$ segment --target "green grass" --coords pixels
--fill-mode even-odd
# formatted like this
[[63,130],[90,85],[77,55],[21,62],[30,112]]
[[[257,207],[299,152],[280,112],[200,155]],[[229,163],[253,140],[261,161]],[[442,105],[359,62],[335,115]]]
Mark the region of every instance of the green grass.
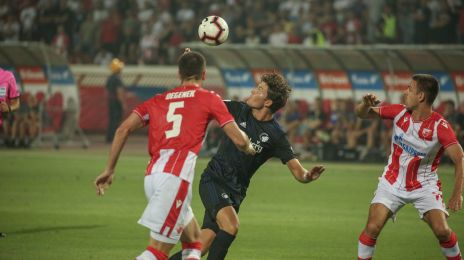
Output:
[[[142,182],[147,156],[123,154],[117,169],[117,176],[113,185],[103,198],[97,198],[92,182],[106,162],[106,152],[89,151],[85,153],[73,151],[4,151],[0,152],[0,231],[7,233],[7,238],[0,238],[0,259],[131,259],[142,251],[147,243],[148,231],[136,223],[146,204]],[[383,166],[379,164],[352,164],[326,163],[326,173],[319,181],[308,185],[302,185],[295,181],[285,166],[278,162],[273,161],[262,167],[253,180],[247,197],[241,208],[240,217],[241,227],[237,238],[229,251],[228,259],[356,259],[357,238],[365,223],[370,202]],[[379,240],[376,252],[376,259],[443,259],[437,242],[425,223],[419,220],[417,211],[409,205],[400,211],[396,223],[389,222]],[[193,209],[198,219],[202,222],[203,210],[198,194],[199,175],[207,161],[199,159],[194,187]],[[450,225],[464,242],[464,211],[452,214],[449,220]],[[445,198],[449,198],[453,180],[453,167],[441,166],[440,175],[444,184]]]

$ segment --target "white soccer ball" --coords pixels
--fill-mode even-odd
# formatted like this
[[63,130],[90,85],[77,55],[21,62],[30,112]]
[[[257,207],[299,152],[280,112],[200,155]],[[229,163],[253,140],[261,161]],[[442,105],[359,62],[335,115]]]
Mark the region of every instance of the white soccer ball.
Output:
[[225,20],[218,16],[209,16],[204,18],[198,29],[199,39],[204,43],[211,46],[215,46],[219,45],[223,43],[227,40],[229,32],[228,26]]

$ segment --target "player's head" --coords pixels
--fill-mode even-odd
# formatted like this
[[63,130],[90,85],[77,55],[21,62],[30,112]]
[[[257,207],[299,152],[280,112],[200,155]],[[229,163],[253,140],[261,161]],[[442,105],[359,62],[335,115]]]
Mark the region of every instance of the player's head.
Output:
[[110,65],[110,69],[112,72],[113,73],[120,73],[124,67],[124,62],[123,62],[117,58],[115,58],[111,61]]
[[420,103],[424,103],[427,105],[432,106],[432,105],[438,94],[439,90],[439,84],[436,78],[431,75],[425,74],[416,74],[412,76],[412,80],[407,89],[405,93],[405,104],[409,109],[413,109],[417,107]]
[[197,52],[191,51],[185,51],[180,57],[178,61],[178,66],[179,74],[181,81],[193,80],[197,81],[205,79],[205,75],[206,61],[203,55]]
[[273,114],[285,105],[291,91],[290,87],[284,78],[280,75],[276,73],[270,73],[268,74],[264,74],[261,78],[261,82],[252,90],[252,94],[247,100],[247,104],[251,107],[260,109],[266,106]]

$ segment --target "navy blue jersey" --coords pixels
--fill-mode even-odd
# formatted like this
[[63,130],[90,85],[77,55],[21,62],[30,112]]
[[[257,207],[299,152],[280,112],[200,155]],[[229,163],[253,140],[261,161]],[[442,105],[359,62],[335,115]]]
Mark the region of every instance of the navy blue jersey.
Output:
[[279,158],[284,164],[296,157],[286,137],[285,133],[275,119],[267,121],[258,121],[253,117],[251,108],[242,102],[230,101],[225,101],[229,111],[234,117],[236,122],[239,126],[249,137],[257,153],[254,156],[248,155],[238,150],[231,140],[225,134],[222,140],[217,153],[211,160],[202,175],[202,180],[205,181],[211,179],[222,184],[227,189],[240,194],[242,198],[246,195],[246,191],[249,185],[250,180],[259,167],[272,157]]

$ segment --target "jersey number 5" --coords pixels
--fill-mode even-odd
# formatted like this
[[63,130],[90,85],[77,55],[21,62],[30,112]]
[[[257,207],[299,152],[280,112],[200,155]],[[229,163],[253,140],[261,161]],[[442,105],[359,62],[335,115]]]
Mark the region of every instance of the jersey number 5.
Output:
[[182,121],[182,115],[180,114],[175,114],[175,110],[178,108],[183,108],[184,106],[184,101],[179,101],[181,102],[174,102],[169,104],[169,109],[166,118],[167,122],[172,122],[173,124],[172,129],[165,131],[166,139],[177,137],[180,133],[180,129]]

